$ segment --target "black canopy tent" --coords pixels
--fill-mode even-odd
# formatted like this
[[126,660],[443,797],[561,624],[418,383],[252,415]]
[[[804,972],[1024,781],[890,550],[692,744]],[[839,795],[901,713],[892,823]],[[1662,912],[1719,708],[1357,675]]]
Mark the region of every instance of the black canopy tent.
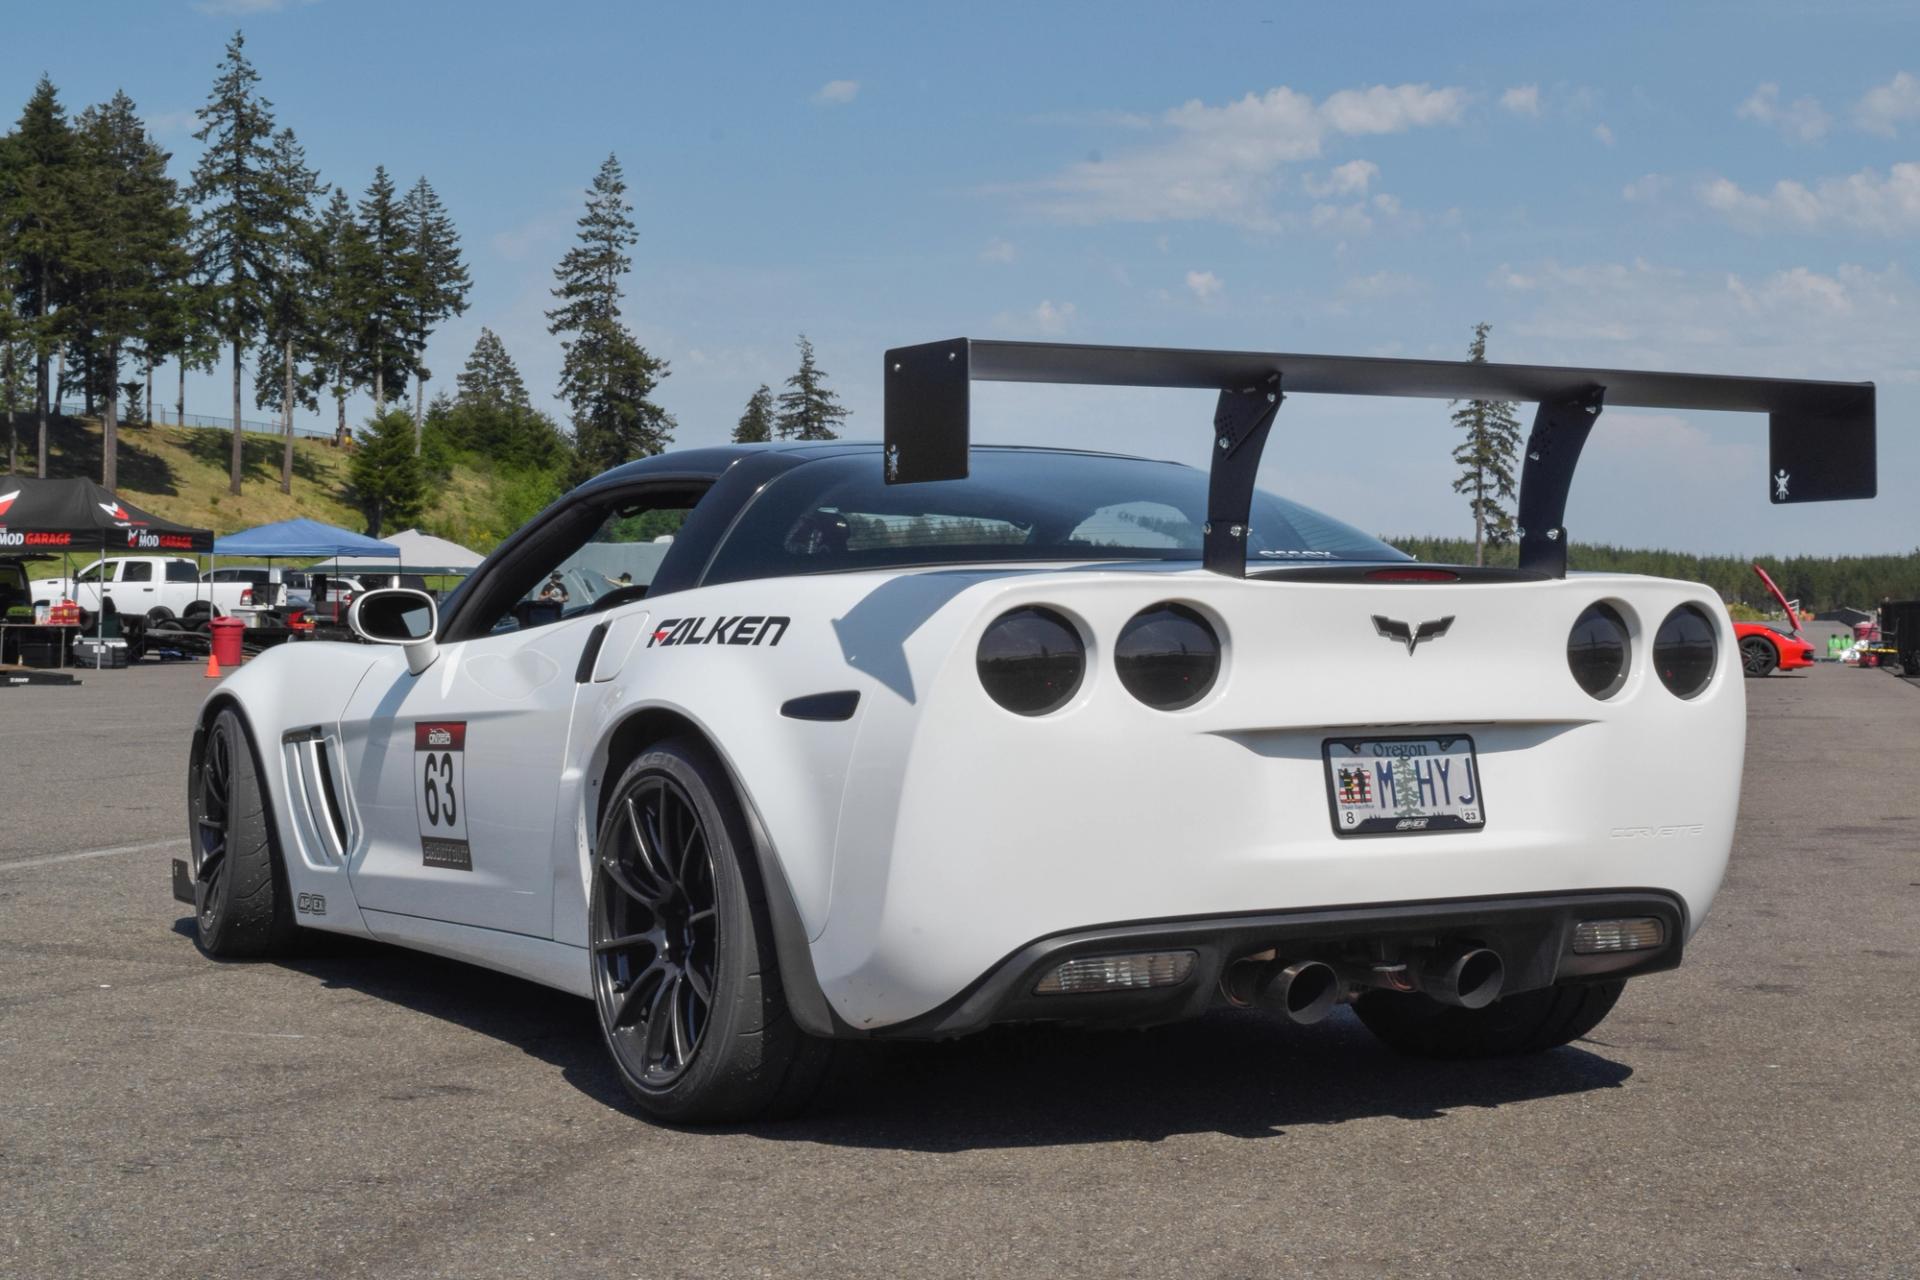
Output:
[[[159,552],[212,553],[214,538],[212,530],[196,529],[164,520],[127,503],[93,481],[84,478],[44,479],[11,476],[0,478],[0,554],[34,555],[81,552],[136,554]],[[98,622],[100,639],[105,639],[105,582]]]

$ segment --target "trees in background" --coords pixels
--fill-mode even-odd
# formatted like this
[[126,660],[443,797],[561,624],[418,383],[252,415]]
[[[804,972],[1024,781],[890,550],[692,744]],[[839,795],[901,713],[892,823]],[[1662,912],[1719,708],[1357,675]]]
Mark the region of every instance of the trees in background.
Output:
[[5,240],[12,293],[33,358],[38,436],[36,475],[46,476],[49,396],[55,396],[49,366],[60,343],[61,309],[68,280],[73,202],[73,172],[78,144],[53,84],[42,76],[14,128],[0,146],[0,240]]
[[[1506,504],[1516,498],[1515,468],[1521,430],[1512,402],[1484,400],[1456,401],[1452,424],[1466,435],[1450,455],[1463,468],[1453,484],[1454,492],[1467,495],[1474,522],[1475,565],[1483,564],[1487,546],[1503,546],[1513,538],[1515,527],[1513,514]],[[1469,351],[1469,362],[1486,363],[1486,341],[1491,325],[1483,322],[1476,325]]]
[[281,491],[291,494],[294,451],[293,415],[296,407],[318,408],[314,370],[318,364],[320,319],[316,303],[316,272],[319,253],[314,201],[328,190],[315,171],[307,166],[303,148],[290,128],[283,128],[274,136],[271,154],[274,189],[279,202],[277,231],[272,242],[273,268],[266,280],[259,348],[255,360],[255,405],[280,411],[282,438]]
[[389,522],[398,528],[414,522],[425,506],[428,488],[427,470],[420,456],[415,453],[414,426],[410,414],[402,408],[373,417],[362,430],[350,470],[354,504],[367,519],[369,536],[379,537]]
[[371,390],[376,419],[385,415],[387,385],[402,385],[411,369],[405,338],[408,281],[412,273],[406,229],[394,184],[383,165],[376,167],[374,177],[358,207],[358,235],[364,250],[355,260],[360,272],[357,282],[357,315],[360,322],[356,361],[359,384]]
[[651,356],[621,323],[622,279],[632,266],[628,251],[638,240],[618,158],[610,154],[593,179],[585,213],[578,221],[578,242],[555,268],[557,306],[547,313],[551,333],[562,338],[564,356],[559,393],[571,410],[577,476],[582,479],[623,462],[657,453],[671,441],[676,422],[651,399],[660,381],[668,375],[668,364]]
[[778,398],[779,411],[774,424],[775,435],[780,439],[829,440],[838,438],[838,429],[849,414],[826,385],[826,373],[816,365],[812,344],[804,333],[796,340],[801,356],[799,368],[785,383],[787,389]]
[[415,383],[416,454],[420,449],[425,413],[425,384],[431,375],[424,363],[424,353],[431,334],[444,319],[464,313],[471,279],[462,260],[457,230],[427,178],[421,176],[407,194],[400,210],[409,248],[405,262],[404,310],[407,342]]
[[196,269],[204,287],[200,297],[231,353],[232,389],[231,494],[241,494],[244,456],[242,416],[242,357],[259,339],[271,297],[271,283],[280,252],[287,206],[272,148],[274,125],[271,103],[257,93],[258,74],[244,56],[244,37],[238,32],[229,42],[208,102],[196,113],[203,126],[194,135],[206,148],[194,170],[190,197],[199,207],[194,247]]
[[774,422],[774,401],[768,384],[762,383],[750,398],[742,415],[734,429],[732,439],[737,443],[753,443],[771,441]]
[[165,172],[169,155],[152,140],[126,94],[117,92],[107,104],[87,109],[79,118],[74,211],[68,257],[73,333],[84,336],[90,366],[89,385],[104,397],[102,485],[111,490],[117,486],[117,443],[123,359],[129,347],[148,342],[169,322],[173,291],[186,276],[189,262],[183,243],[189,221],[175,182]]

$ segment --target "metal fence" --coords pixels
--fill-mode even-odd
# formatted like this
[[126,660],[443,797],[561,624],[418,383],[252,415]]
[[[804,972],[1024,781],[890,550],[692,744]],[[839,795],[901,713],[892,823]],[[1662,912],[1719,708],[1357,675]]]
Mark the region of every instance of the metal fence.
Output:
[[[231,430],[232,418],[193,414],[181,414],[156,402],[152,421],[153,425],[170,425],[194,428]],[[277,436],[283,433],[281,423],[243,419],[241,428],[248,433]],[[306,425],[296,421],[293,433],[299,437],[330,439],[336,434],[331,428]],[[66,416],[81,416],[87,412],[83,400],[62,400],[57,411]],[[122,411],[120,423],[138,425],[146,420],[142,413]],[[94,412],[100,410],[96,404]]]

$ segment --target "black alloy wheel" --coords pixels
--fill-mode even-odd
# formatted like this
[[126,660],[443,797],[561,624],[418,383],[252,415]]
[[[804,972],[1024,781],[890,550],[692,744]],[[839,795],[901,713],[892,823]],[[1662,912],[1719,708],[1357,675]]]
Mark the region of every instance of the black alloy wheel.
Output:
[[299,934],[249,734],[239,714],[229,706],[212,717],[189,768],[189,868],[194,884],[198,942],[208,954],[224,958],[264,956],[288,950]]
[[1747,677],[1763,677],[1768,675],[1777,667],[1777,656],[1773,645],[1762,637],[1750,636],[1741,641],[1740,647],[1743,670]]
[[657,1120],[684,1124],[759,1121],[804,1109],[829,1068],[833,1044],[802,1032],[789,1008],[755,841],[730,773],[705,743],[689,738],[668,740],[645,751],[618,775],[606,796],[594,849],[588,909],[591,982],[600,1027],[622,1084],[644,1113]]
[[643,776],[615,800],[609,842],[598,851],[593,940],[594,992],[608,1040],[624,1069],[648,1089],[666,1089],[692,1066],[711,1021],[719,957],[719,915],[711,845],[702,817],[683,785],[663,772]]

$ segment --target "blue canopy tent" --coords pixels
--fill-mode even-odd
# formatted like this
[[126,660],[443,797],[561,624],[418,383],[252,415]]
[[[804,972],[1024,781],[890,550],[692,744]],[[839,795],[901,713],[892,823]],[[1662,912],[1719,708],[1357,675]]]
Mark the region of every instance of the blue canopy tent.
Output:
[[341,556],[399,558],[400,551],[391,544],[308,518],[301,517],[260,526],[215,539],[213,546],[214,565],[220,555],[260,558],[270,561],[278,558],[333,559]]
[[304,517],[259,526],[216,539],[213,546],[214,555],[268,558],[302,557],[307,558],[332,558],[345,555],[397,558],[400,554],[396,546]]

